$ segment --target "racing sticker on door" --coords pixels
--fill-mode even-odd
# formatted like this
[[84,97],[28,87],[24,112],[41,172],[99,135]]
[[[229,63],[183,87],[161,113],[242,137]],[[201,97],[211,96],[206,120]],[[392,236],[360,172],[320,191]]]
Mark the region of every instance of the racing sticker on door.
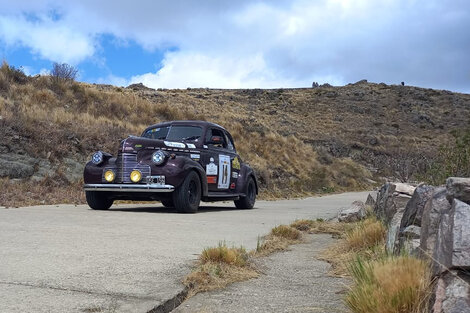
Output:
[[206,165],[206,175],[216,175],[218,174],[217,169],[218,169],[216,164],[214,162],[214,158],[211,157],[210,159],[210,163]]
[[231,173],[231,163],[230,156],[224,155],[219,155],[219,169],[218,184],[218,188],[221,189],[227,189],[229,188]]

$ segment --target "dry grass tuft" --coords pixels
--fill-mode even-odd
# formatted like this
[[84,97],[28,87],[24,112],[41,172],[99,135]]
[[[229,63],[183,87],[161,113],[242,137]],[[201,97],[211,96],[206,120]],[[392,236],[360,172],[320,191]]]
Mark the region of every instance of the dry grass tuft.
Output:
[[383,242],[385,238],[386,229],[382,222],[378,220],[374,217],[369,217],[363,221],[358,223],[356,227],[346,234],[346,242],[349,250],[358,251],[371,248]]
[[321,233],[326,234],[331,234],[336,238],[343,237],[347,231],[354,228],[355,224],[345,223],[341,223],[330,221],[326,221],[321,219],[313,220],[307,220],[303,219],[301,220],[297,220],[293,222],[290,226],[300,231],[307,232],[311,234],[317,234]]
[[248,255],[246,251],[243,247],[237,248],[230,248],[226,246],[226,244],[221,242],[217,247],[208,248],[204,249],[200,257],[201,262],[204,264],[210,262],[221,263],[225,263],[230,265],[241,266],[245,266],[247,261]]
[[329,273],[335,276],[348,276],[348,267],[355,257],[358,255],[368,260],[375,259],[382,257],[385,252],[384,248],[385,228],[382,223],[373,216],[370,216],[362,221],[354,223],[329,223],[332,225],[338,224],[333,229],[337,231],[337,235],[342,238],[334,245],[323,252],[320,258],[330,263],[332,267]]
[[358,257],[351,265],[350,272],[354,281],[354,285],[348,294],[346,300],[348,306],[354,313],[367,313],[371,312],[386,313],[415,313],[428,312],[428,298],[430,294],[431,283],[429,266],[425,261],[409,256],[401,256],[397,257],[386,257],[383,259],[372,261],[365,261]]
[[301,237],[301,232],[298,230],[292,227],[285,225],[280,225],[276,227],[274,227],[271,231],[271,235],[277,237],[283,238],[289,240],[299,240]]
[[259,273],[250,266],[245,266],[241,267],[222,263],[207,262],[198,266],[195,270],[184,278],[183,284],[190,287],[191,289],[189,296],[193,296],[199,292],[203,292],[222,288],[234,282],[247,280],[253,278],[258,277]]
[[191,290],[191,296],[199,292],[212,290],[222,288],[229,284],[237,281],[241,281],[256,277],[259,275],[252,267],[249,261],[249,255],[243,247],[237,248],[230,248],[222,241],[218,246],[204,249],[199,258],[199,263],[195,270],[186,277],[183,282],[186,286],[190,286]]

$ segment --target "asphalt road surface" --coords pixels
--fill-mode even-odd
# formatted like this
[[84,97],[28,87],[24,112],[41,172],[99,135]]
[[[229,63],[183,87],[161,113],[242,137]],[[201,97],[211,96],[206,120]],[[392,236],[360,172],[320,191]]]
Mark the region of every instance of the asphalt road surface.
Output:
[[197,214],[177,214],[157,204],[147,205],[127,205],[113,206],[109,211],[93,211],[86,206],[60,205],[5,209],[0,209],[0,312],[146,312],[182,291],[181,279],[190,271],[191,266],[203,248],[216,245],[223,240],[229,245],[243,246],[249,249],[256,248],[258,237],[268,233],[272,227],[302,218],[333,218],[341,207],[347,206],[354,200],[366,200],[367,192],[341,194],[300,200],[258,201],[254,210],[236,210],[232,203],[216,203],[203,206]]

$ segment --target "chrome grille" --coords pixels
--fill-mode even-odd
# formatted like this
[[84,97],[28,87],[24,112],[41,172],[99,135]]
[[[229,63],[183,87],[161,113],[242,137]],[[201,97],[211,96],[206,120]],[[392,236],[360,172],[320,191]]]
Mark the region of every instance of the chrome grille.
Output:
[[137,162],[137,155],[128,153],[119,153],[116,160],[117,169],[116,176],[116,182],[121,183],[133,183],[130,179],[130,173],[134,170],[139,170],[142,174],[142,182],[144,182],[146,177],[151,175],[150,165],[141,164]]

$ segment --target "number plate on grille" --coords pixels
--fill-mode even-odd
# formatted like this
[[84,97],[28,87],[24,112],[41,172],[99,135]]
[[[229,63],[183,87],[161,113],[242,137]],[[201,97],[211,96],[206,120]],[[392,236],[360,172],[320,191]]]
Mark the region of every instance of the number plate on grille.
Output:
[[165,176],[163,175],[159,175],[157,176],[152,176],[148,177],[148,182],[149,184],[158,185],[165,185]]

